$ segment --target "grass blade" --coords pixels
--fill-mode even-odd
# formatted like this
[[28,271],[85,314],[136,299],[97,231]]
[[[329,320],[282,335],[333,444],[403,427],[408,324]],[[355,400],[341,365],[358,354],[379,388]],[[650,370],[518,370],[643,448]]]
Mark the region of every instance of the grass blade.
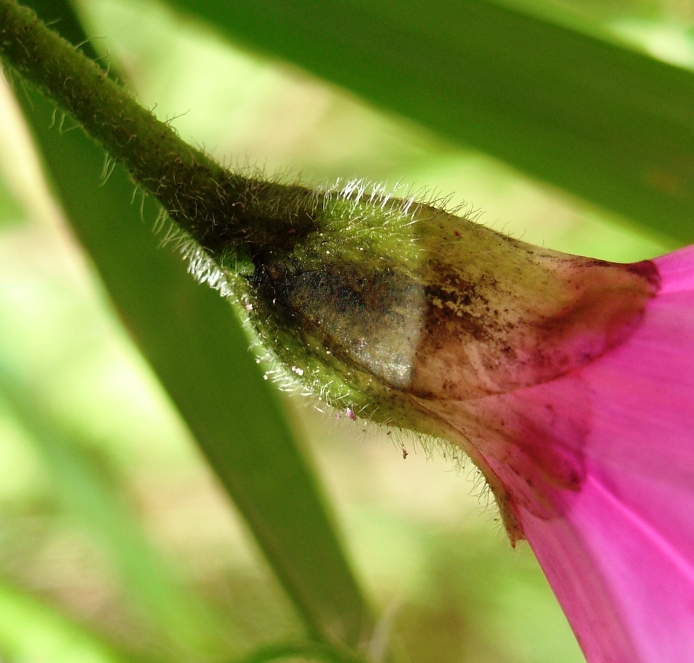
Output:
[[418,0],[185,0],[169,0],[175,6],[194,13],[246,44],[293,62],[319,76],[350,89],[376,105],[411,118],[449,138],[498,157],[529,174],[635,220],[653,230],[686,241],[694,240],[694,75],[609,42],[485,0],[444,0],[433,4]]
[[131,601],[141,610],[146,618],[155,628],[159,640],[187,657],[196,656],[201,652],[214,653],[229,643],[228,624],[224,624],[213,611],[183,588],[161,558],[149,545],[143,533],[125,506],[113,492],[112,488],[80,449],[90,448],[78,433],[66,428],[45,406],[39,389],[24,383],[16,371],[8,371],[6,359],[0,355],[0,403],[5,402],[14,417],[32,441],[50,473],[58,494],[69,511],[77,516],[82,524],[99,543],[107,548]]
[[44,661],[52,663],[140,663],[114,649],[100,639],[33,597],[0,581],[0,652],[6,661]]
[[[314,475],[304,460],[278,402],[248,351],[248,341],[229,304],[208,288],[195,284],[179,258],[160,248],[160,242],[149,229],[157,207],[148,201],[144,208],[145,222],[137,206],[132,206],[133,185],[124,171],[115,166],[106,185],[101,179],[105,154],[78,130],[61,133],[51,127],[53,106],[37,95],[20,100],[60,202],[77,236],[91,257],[119,313],[252,530],[263,551],[314,637],[355,646],[371,624],[371,617],[337,539]],[[80,28],[72,15],[58,9],[57,3],[49,2],[42,7],[34,5],[48,21],[61,14],[60,30],[79,43]]]

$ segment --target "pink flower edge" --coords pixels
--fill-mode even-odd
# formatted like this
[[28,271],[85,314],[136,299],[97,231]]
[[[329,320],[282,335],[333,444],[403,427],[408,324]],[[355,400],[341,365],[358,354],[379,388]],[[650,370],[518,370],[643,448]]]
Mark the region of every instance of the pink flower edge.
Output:
[[565,612],[589,663],[686,663],[694,660],[694,246],[654,260],[662,280],[660,292],[648,304],[641,325],[623,344],[585,366],[552,381],[499,397],[491,406],[512,422],[526,446],[519,454],[539,458],[532,438],[549,441],[551,459],[540,458],[540,465],[573,472],[562,459],[572,454],[581,459],[580,488],[551,490],[541,495],[556,513],[549,515],[533,502],[533,476],[497,463],[494,468],[503,484],[510,485],[515,514]]

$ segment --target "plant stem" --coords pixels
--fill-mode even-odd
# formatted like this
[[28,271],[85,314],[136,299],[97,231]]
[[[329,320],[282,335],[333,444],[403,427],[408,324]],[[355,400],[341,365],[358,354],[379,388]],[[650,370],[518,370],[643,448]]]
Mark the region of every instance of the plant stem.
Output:
[[[89,135],[101,144],[115,159],[126,167],[135,181],[160,201],[173,220],[204,246],[212,250],[231,247],[235,249],[250,242],[262,246],[272,242],[274,238],[291,228],[293,233],[310,226],[315,197],[310,191],[298,186],[286,186],[242,176],[226,170],[204,153],[188,145],[168,124],[157,120],[153,113],[138,104],[128,90],[109,78],[105,71],[41,22],[32,10],[19,5],[13,0],[0,0],[0,57],[23,77],[75,118]],[[293,214],[273,215],[279,200],[292,202]]]

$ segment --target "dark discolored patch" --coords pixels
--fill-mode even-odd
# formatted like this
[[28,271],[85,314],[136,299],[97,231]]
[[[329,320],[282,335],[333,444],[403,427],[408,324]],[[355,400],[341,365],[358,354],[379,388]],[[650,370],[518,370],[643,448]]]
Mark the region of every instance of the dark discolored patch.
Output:
[[515,282],[512,273],[501,279],[488,272],[471,277],[464,273],[465,264],[457,271],[450,266],[435,264],[432,270],[435,281],[426,286],[426,311],[422,334],[413,366],[410,390],[414,395],[430,398],[475,398],[544,382],[585,365],[625,340],[641,322],[646,303],[657,291],[658,275],[654,265],[648,261],[631,265],[617,265],[601,261],[567,256],[545,270],[545,279],[530,283],[536,290]]
[[496,285],[495,280],[485,275],[477,282],[464,278],[457,272],[442,264],[433,264],[433,270],[437,275],[436,283],[430,283],[425,288],[427,308],[426,321],[428,335],[432,344],[437,346],[437,337],[440,343],[453,326],[457,327],[459,337],[468,336],[478,341],[489,340],[500,331],[502,315],[492,304],[489,293]]
[[484,373],[492,374],[498,370],[499,358],[507,362],[513,361],[517,354],[510,340],[519,323],[507,306],[500,306],[499,284],[493,276],[484,273],[476,280],[466,277],[451,267],[443,264],[434,264],[431,269],[437,280],[425,286],[425,300],[426,304],[423,327],[413,368],[410,390],[413,394],[424,397],[465,398],[493,392],[491,387],[478,378]]
[[325,316],[352,316],[350,322],[362,328],[370,326],[372,316],[377,319],[390,314],[401,299],[403,289],[393,269],[387,267],[380,270],[364,270],[351,263],[322,263],[318,269],[306,270],[290,261],[276,262],[271,261],[257,266],[255,273],[249,280],[250,284],[262,298],[274,308],[299,324],[306,318],[309,325],[319,324]]
[[661,277],[657,267],[653,261],[649,260],[644,260],[639,262],[627,264],[623,266],[625,270],[641,277],[650,284],[652,291],[652,295],[654,295],[660,290],[661,284]]
[[264,305],[265,315],[270,315],[281,325],[299,335],[307,335],[320,340],[323,350],[376,376],[383,382],[400,387],[409,377],[409,366],[418,340],[421,321],[419,312],[424,298],[422,286],[401,270],[387,264],[375,269],[352,263],[324,260],[313,269],[305,269],[288,259],[259,265],[248,282]]

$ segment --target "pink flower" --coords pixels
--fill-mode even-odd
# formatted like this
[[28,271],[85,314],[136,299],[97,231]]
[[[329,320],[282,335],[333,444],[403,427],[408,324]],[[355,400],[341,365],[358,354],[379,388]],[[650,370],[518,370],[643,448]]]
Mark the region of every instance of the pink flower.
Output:
[[619,342],[588,362],[541,383],[458,403],[443,417],[462,428],[472,448],[471,454],[487,477],[501,507],[512,539],[527,538],[570,622],[589,663],[684,663],[694,660],[694,246],[654,260],[660,286],[647,303],[637,325]]
[[301,379],[339,409],[443,438],[463,448],[487,479],[512,542],[527,538],[567,615],[589,663],[686,663],[694,660],[694,247],[634,265],[617,265],[533,247],[424,204],[411,211],[409,203],[327,196],[321,200],[318,229],[270,248],[254,249],[254,271],[246,278],[253,319],[265,344],[287,365],[302,367]]
[[[573,396],[578,388],[585,399],[585,430],[580,449],[585,464],[582,484],[561,518],[544,519],[518,504],[518,519],[569,619],[590,663],[681,663],[694,660],[694,251],[691,247],[655,260],[661,281],[660,291],[648,304],[641,324],[624,343],[583,368],[517,396],[532,409],[545,394],[548,401],[570,410],[578,406]],[[538,417],[557,447],[571,449],[577,438],[562,428],[552,427],[551,419]]]

